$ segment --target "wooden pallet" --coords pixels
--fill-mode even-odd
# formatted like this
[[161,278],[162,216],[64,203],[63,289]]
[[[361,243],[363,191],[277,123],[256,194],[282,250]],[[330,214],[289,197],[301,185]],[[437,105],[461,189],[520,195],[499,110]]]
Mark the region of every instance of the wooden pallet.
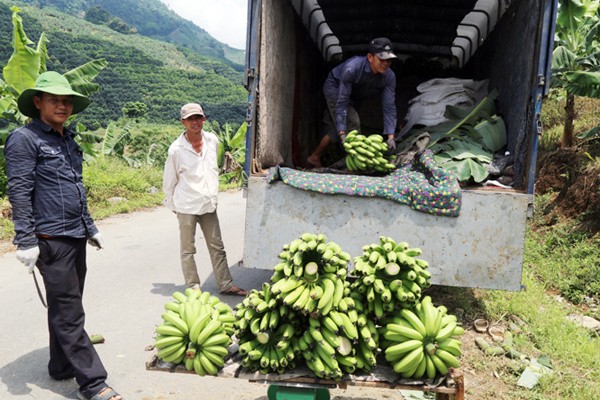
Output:
[[[228,358],[225,365],[219,370],[217,377],[245,379],[251,382],[264,383],[271,385],[310,389],[345,389],[349,386],[357,386],[386,389],[432,392],[436,395],[435,400],[464,400],[464,379],[462,371],[458,369],[450,369],[449,375],[432,380],[412,380],[399,378],[390,367],[383,365],[378,365],[369,374],[356,374],[346,375],[339,381],[318,378],[309,370],[305,367],[281,374],[274,373],[265,375],[257,372],[252,372],[242,366],[239,361],[239,356],[234,355]],[[154,355],[146,364],[146,370],[178,373],[195,374],[195,372],[186,370],[183,364],[176,364],[162,362]]]

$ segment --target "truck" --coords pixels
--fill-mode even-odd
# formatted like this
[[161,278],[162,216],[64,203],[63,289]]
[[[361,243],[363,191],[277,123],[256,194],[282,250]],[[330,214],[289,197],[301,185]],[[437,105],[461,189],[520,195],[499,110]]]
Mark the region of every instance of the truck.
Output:
[[[243,263],[248,268],[273,268],[283,245],[306,232],[322,233],[352,255],[360,255],[362,246],[376,241],[383,235],[422,249],[422,258],[429,262],[434,285],[521,291],[527,219],[533,207],[538,139],[542,132],[540,117],[542,100],[548,94],[557,0],[257,0],[249,0],[245,82],[248,93],[246,152],[246,170],[248,174]],[[455,217],[432,215],[383,198],[330,194],[301,190],[278,181],[272,183],[265,178],[269,170],[279,165],[305,172],[305,160],[320,140],[324,105],[322,85],[330,69],[349,56],[366,54],[368,41],[375,37],[388,37],[400,59],[392,64],[397,76],[396,99],[399,123],[406,114],[411,94],[419,83],[440,76],[487,81],[498,93],[494,106],[506,125],[506,152],[514,157],[514,183],[511,187],[489,189],[481,185],[462,186],[460,213]],[[364,121],[375,120],[365,110]]]

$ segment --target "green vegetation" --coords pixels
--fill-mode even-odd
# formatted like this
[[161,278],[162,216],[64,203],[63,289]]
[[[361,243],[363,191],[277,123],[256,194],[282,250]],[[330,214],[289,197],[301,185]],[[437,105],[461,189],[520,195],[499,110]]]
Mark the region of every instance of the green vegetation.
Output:
[[138,32],[143,35],[184,47],[209,57],[215,58],[239,69],[243,63],[244,51],[233,48],[216,40],[201,28],[180,17],[159,0],[104,0],[100,2],[95,0],[17,0],[10,4],[16,4],[33,5],[42,9],[47,12],[54,9],[79,18],[83,15],[86,20],[99,25],[107,25],[113,20],[120,20],[128,26],[124,33]]
[[126,162],[114,157],[103,157],[86,164],[83,176],[86,188],[90,212],[95,219],[101,219],[114,214],[130,212],[144,208],[160,205],[164,197],[161,190],[162,174],[162,168],[151,166],[142,166],[133,170]]
[[[559,10],[556,25],[555,43],[552,61],[552,76],[551,83],[552,87],[564,89],[566,93],[564,126],[561,144],[562,147],[570,147],[574,145],[574,129],[573,122],[576,116],[575,111],[575,96],[585,96],[595,98],[600,98],[600,61],[597,57],[600,53],[600,17],[599,13],[600,3],[595,0],[559,0]],[[582,134],[586,136],[598,134],[595,132]]]

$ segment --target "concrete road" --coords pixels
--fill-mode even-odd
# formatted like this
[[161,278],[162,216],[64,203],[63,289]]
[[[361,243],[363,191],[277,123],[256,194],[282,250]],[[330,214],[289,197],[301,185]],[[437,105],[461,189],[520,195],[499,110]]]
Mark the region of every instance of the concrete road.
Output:
[[[145,364],[153,354],[144,349],[153,343],[154,328],[161,322],[160,316],[164,305],[174,291],[183,291],[184,287],[178,259],[178,232],[176,217],[163,206],[152,210],[117,216],[96,222],[106,241],[106,248],[97,252],[88,246],[88,272],[84,297],[86,316],[86,329],[89,334],[102,334],[107,341],[95,346],[109,374],[108,382],[128,400],[211,399],[267,399],[267,385],[231,378],[204,377],[145,370]],[[49,356],[46,313],[38,297],[32,277],[16,259],[13,251],[0,256],[0,296],[2,300],[0,346],[0,399],[76,399],[77,386],[74,380],[57,382],[49,378],[46,368]],[[241,191],[221,193],[218,212],[229,263],[235,283],[244,288],[258,288],[272,275],[270,270],[245,268],[241,263],[243,251],[245,200]],[[403,399],[399,391],[350,387],[346,390],[336,389],[331,391],[332,399]],[[197,259],[203,284],[202,289],[217,295],[216,287],[203,237],[198,229],[197,242]],[[221,299],[232,307],[240,301],[240,297],[219,295]]]

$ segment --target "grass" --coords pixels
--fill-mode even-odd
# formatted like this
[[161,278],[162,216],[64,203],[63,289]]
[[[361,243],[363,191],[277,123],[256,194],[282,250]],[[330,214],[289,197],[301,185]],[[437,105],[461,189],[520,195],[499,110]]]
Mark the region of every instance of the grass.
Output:
[[[145,165],[139,168],[132,168],[120,159],[112,157],[107,157],[96,159],[85,164],[83,170],[83,180],[87,191],[88,208],[95,221],[117,214],[127,213],[142,209],[161,205],[164,199],[162,191],[162,167]],[[10,215],[10,205],[7,198],[0,198],[0,240],[11,240],[14,235],[14,230]],[[239,183],[221,183],[219,188],[221,191],[235,189],[239,189]]]
[[[561,260],[567,260],[578,255],[580,250],[568,241],[561,242],[557,247],[562,250],[546,258],[540,257],[545,248],[542,244],[549,234],[529,229],[527,238],[523,276],[523,284],[526,289],[520,292],[440,287],[434,287],[435,292],[431,294],[435,302],[446,305],[452,312],[459,308],[464,310],[463,322],[468,328],[475,318],[485,318],[494,324],[509,327],[509,316],[515,315],[527,323],[523,333],[514,337],[514,348],[527,356],[537,358],[547,354],[555,372],[545,377],[531,390],[516,386],[522,370],[514,371],[515,361],[505,357],[486,356],[474,344],[475,332],[469,331],[462,339],[464,352],[461,363],[465,373],[467,398],[480,399],[500,398],[509,400],[566,399],[591,400],[600,398],[600,336],[566,319],[568,315],[585,313],[581,308],[567,301],[557,301],[553,288],[558,287],[571,267],[568,262],[561,265]],[[597,268],[597,264],[581,264],[581,268]],[[553,268],[547,268],[549,263],[553,264]]]
[[144,208],[160,205],[164,197],[161,190],[162,170],[156,167],[148,166],[133,169],[119,159],[106,157],[108,158],[98,158],[84,167],[83,179],[86,187],[88,202],[88,207],[93,218],[97,220],[119,213],[126,213]]
[[[541,150],[554,150],[559,148],[563,132],[565,113],[564,109],[566,101],[564,95],[555,92],[551,92],[550,96],[544,100],[541,117],[542,126],[544,130],[539,143]],[[574,122],[574,131],[576,135],[586,132],[600,124],[600,99],[587,98],[583,97],[576,97],[575,104],[575,108],[576,116]]]
[[[528,323],[528,335],[518,342],[518,350],[526,354],[537,356],[548,355],[556,373],[546,377],[531,391],[517,389],[506,398],[515,399],[600,399],[600,357],[597,352],[600,347],[600,337],[566,320],[567,315],[580,312],[577,308],[565,302],[558,302],[546,292],[547,286],[537,278],[539,266],[526,261],[524,280],[527,290],[523,292],[513,293],[498,291],[481,292],[481,300],[491,321],[501,319],[508,315],[517,315]],[[513,376],[507,378],[509,386],[517,383]]]

